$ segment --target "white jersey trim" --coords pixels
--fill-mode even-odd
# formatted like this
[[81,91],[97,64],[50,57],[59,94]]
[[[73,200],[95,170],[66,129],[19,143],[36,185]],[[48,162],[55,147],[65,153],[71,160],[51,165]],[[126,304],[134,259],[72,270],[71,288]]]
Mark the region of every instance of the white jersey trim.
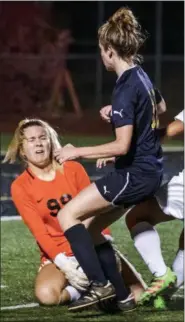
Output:
[[113,206],[115,201],[126,188],[129,182],[129,178],[130,174],[131,173],[127,172],[127,176],[125,185],[124,186],[120,191],[115,197],[112,201]]
[[183,122],[184,124],[184,110],[182,110],[176,117],[175,115],[175,120],[179,120]]

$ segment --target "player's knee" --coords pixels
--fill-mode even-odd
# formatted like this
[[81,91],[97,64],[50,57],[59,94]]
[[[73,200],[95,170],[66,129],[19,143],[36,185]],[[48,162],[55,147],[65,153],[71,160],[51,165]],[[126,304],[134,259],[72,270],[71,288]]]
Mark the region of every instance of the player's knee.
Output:
[[140,206],[135,207],[129,211],[126,215],[125,220],[125,222],[129,231],[131,232],[132,228],[136,226],[139,223],[144,221],[144,215],[143,217],[144,211],[143,212],[142,207],[139,205]]
[[139,223],[141,222],[139,221],[143,222],[143,220],[141,217],[140,219],[138,215],[137,217],[137,212],[135,210],[131,210],[126,216],[125,218],[125,222],[127,226],[127,227],[131,234],[132,229]]
[[41,305],[58,305],[60,301],[60,293],[56,289],[46,286],[41,286],[35,290],[35,295],[37,299]]
[[[70,228],[73,223],[73,218],[74,216],[72,211],[67,211],[69,210],[62,208],[64,209],[60,209],[57,215],[57,217],[60,223],[60,225],[63,231],[68,230],[66,229]],[[66,207],[67,209],[67,206]]]

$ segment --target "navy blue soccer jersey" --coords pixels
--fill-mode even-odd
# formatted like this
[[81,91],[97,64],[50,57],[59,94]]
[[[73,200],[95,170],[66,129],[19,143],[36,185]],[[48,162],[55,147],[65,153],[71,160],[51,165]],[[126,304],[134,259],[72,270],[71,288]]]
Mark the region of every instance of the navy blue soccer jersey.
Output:
[[117,157],[115,165],[116,169],[120,171],[125,168],[129,167],[129,171],[144,171],[150,173],[162,172],[163,168],[162,159],[162,151],[158,135],[156,130],[158,126],[158,122],[156,101],[155,90],[149,78],[140,66],[136,66],[124,72],[117,81],[112,97],[112,111],[111,120],[113,129],[128,125],[133,125],[133,134],[130,149],[126,155]]

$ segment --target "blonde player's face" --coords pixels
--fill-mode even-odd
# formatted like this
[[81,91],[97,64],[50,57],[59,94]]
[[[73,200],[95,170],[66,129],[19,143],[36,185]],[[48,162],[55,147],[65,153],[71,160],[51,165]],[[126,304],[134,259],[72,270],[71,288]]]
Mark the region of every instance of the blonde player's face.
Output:
[[34,165],[39,167],[40,168],[45,166],[49,164],[50,163],[51,145],[50,140],[47,133],[43,127],[41,126],[30,126],[24,130],[24,137],[22,145],[22,154],[26,159],[27,162]]
[[100,44],[99,45],[100,51],[102,60],[104,65],[108,71],[113,71],[114,69],[112,55],[111,49],[109,49],[105,51],[104,47]]

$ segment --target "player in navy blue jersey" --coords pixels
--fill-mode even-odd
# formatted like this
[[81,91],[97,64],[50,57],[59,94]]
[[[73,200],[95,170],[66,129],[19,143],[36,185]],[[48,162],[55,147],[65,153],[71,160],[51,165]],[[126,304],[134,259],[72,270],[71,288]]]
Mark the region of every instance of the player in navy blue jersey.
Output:
[[[165,111],[166,113],[166,103],[160,92],[156,87],[154,90],[156,103],[157,105],[157,114],[159,115],[164,113]],[[112,110],[112,105],[106,105],[100,109],[100,115],[103,120],[108,123],[113,123],[111,122]],[[115,157],[110,157],[106,158],[98,158],[96,164],[97,168],[101,168],[107,164],[108,163],[114,163],[116,159]],[[165,130],[164,128],[159,128],[158,131],[159,136],[163,135]]]
[[111,121],[115,135],[114,141],[103,145],[87,147],[67,147],[55,151],[55,158],[61,163],[76,158],[96,158],[116,156],[115,170],[93,183],[81,192],[62,209],[58,213],[58,219],[76,257],[91,283],[87,292],[77,301],[70,305],[69,310],[75,311],[116,296],[117,306],[124,311],[133,309],[135,305],[133,296],[125,286],[117,269],[114,253],[110,244],[99,235],[99,245],[96,245],[96,252],[89,234],[81,221],[86,219],[87,225],[95,225],[98,218],[102,217],[102,223],[107,226],[107,222],[111,223],[120,218],[125,208],[129,208],[154,195],[161,183],[163,171],[162,153],[156,129],[158,125],[157,107],[154,88],[148,76],[138,64],[139,59],[138,50],[145,41],[145,37],[138,22],[131,11],[126,8],[120,8],[98,31],[99,45],[103,62],[108,71],[114,71],[118,77],[112,96],[112,110]]

